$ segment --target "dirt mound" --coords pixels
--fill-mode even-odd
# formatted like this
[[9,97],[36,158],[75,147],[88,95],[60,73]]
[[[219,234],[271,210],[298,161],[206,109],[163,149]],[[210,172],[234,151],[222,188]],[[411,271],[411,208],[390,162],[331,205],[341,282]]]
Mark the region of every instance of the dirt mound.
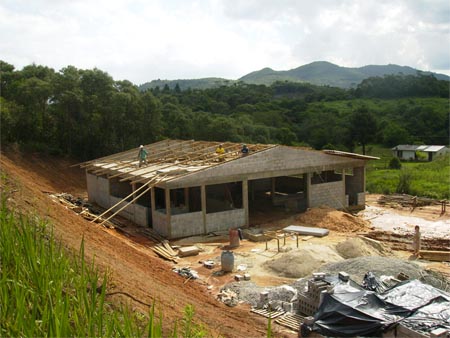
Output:
[[355,237],[357,238],[349,238],[345,241],[341,242],[336,245],[336,249],[339,254],[346,259],[350,258],[354,258],[364,256],[380,256],[380,252],[370,245],[366,243],[363,239]]
[[323,206],[316,208],[312,208],[301,214],[295,217],[295,221],[303,224],[307,226],[314,226],[342,232],[355,232],[367,230],[370,226],[369,223],[361,218],[356,217],[350,214],[327,207]]
[[326,263],[342,261],[344,259],[337,254],[334,250],[327,246],[321,245],[311,245],[309,246],[298,250],[294,250],[275,259],[265,262],[263,266],[275,272],[281,276],[291,278],[299,278],[308,276],[320,266]]

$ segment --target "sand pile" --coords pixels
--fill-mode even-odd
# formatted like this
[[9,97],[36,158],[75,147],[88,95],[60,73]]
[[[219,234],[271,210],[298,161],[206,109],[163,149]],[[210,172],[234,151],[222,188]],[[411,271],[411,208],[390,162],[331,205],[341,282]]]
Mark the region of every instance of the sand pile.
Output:
[[349,238],[345,241],[341,242],[336,245],[336,249],[339,254],[346,259],[350,258],[354,258],[364,256],[380,256],[380,252],[370,245],[366,243],[363,239],[355,237],[357,238]]
[[330,247],[322,245],[310,245],[305,248],[294,250],[264,263],[263,266],[275,272],[281,276],[291,278],[299,278],[308,276],[320,266],[326,263],[343,261],[343,258]]
[[346,232],[355,232],[368,230],[370,223],[363,219],[335,209],[323,206],[324,207],[313,208],[295,217],[295,221],[306,226],[313,226],[325,228],[331,230]]

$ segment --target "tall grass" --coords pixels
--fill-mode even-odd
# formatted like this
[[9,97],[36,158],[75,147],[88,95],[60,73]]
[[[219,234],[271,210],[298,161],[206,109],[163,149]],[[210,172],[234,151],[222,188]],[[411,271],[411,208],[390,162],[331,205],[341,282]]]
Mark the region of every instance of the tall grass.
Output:
[[[389,194],[397,192],[405,192],[405,187],[409,194],[413,195],[438,199],[450,199],[450,156],[442,156],[430,162],[411,162],[405,161],[401,163],[401,169],[389,169],[389,163],[392,158],[390,149],[375,146],[371,146],[369,155],[380,157],[380,160],[373,160],[368,162],[366,185],[367,191],[374,193]],[[408,182],[408,187],[403,186]],[[407,182],[404,181],[407,177]]]
[[[17,215],[7,209],[3,200],[0,209],[0,255],[1,259],[0,284],[0,336],[52,337],[85,336],[91,337],[114,336],[140,337],[144,335],[151,337],[163,337],[162,314],[156,319],[154,303],[149,312],[148,319],[144,320],[144,316],[133,312],[125,306],[117,307],[106,301],[106,291],[108,283],[108,275],[99,273],[93,262],[89,263],[85,260],[83,243],[78,256],[74,258],[65,251],[61,245],[55,241],[49,226],[44,222],[36,218]],[[207,331],[193,321],[194,309],[190,306],[186,311],[181,327],[184,332],[178,332],[176,325],[172,332],[173,336],[204,337]]]

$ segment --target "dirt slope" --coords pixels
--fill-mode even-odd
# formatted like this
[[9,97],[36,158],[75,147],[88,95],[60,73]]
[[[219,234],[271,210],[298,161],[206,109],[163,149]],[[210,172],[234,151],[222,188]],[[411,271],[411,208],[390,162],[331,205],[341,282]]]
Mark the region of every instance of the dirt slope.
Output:
[[[248,306],[240,305],[234,308],[230,308],[215,300],[208,292],[205,286],[195,282],[189,282],[172,272],[169,264],[154,255],[152,251],[130,240],[125,236],[115,231],[90,223],[61,205],[53,202],[48,196],[48,192],[67,192],[77,196],[86,196],[84,172],[77,168],[69,168],[72,162],[45,156],[31,154],[26,157],[15,152],[6,152],[2,151],[0,160],[2,179],[0,184],[8,186],[9,203],[19,210],[36,213],[53,223],[56,236],[71,250],[78,251],[84,237],[86,256],[90,259],[94,258],[97,265],[103,270],[109,270],[113,278],[113,286],[109,292],[120,291],[126,292],[142,302],[149,303],[155,300],[162,306],[166,325],[172,327],[173,321],[182,316],[183,308],[188,304],[192,304],[195,308],[197,319],[205,324],[211,329],[214,336],[239,337],[265,337],[267,323],[264,318],[250,313]],[[134,308],[144,313],[148,311],[148,307],[132,300],[128,297],[115,295],[117,301],[130,301]],[[279,331],[276,336],[290,336]]]

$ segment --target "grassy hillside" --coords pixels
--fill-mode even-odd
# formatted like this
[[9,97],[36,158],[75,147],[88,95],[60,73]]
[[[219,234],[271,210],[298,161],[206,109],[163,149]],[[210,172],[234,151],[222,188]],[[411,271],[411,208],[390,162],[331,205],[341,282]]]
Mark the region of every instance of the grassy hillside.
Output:
[[[380,157],[380,160],[369,161],[367,169],[367,177],[366,190],[372,193],[390,194],[398,192],[402,192],[413,195],[438,199],[450,199],[450,158],[448,155],[435,160],[431,162],[401,162],[401,169],[389,169],[389,163],[393,156],[390,149],[376,146],[372,146],[368,148],[369,150],[368,155]],[[398,191],[401,178],[408,181],[409,185],[409,191]]]
[[[147,315],[134,310],[125,305],[120,305],[110,302],[106,296],[110,281],[108,274],[100,274],[92,262],[87,262],[84,258],[84,246],[80,250],[78,258],[66,251],[61,244],[57,243],[51,232],[49,225],[35,217],[18,216],[16,212],[9,210],[3,200],[0,205],[0,255],[2,262],[0,273],[0,337],[113,337],[117,336],[128,337],[163,337],[162,325],[163,320],[161,311],[157,319],[154,304]],[[174,324],[172,337],[203,337],[208,335],[203,327],[193,322],[194,309],[187,305],[183,318],[178,325]]]

